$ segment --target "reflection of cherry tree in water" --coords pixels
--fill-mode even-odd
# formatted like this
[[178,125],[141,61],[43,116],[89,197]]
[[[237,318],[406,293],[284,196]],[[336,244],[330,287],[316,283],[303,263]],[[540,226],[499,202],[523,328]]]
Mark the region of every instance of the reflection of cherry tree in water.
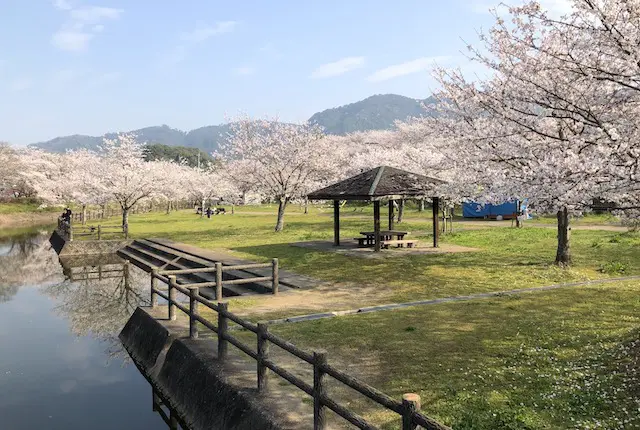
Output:
[[65,273],[68,279],[59,284],[46,287],[44,292],[60,301],[55,311],[68,320],[73,333],[78,336],[90,335],[106,343],[109,360],[120,359],[127,363],[128,357],[117,336],[137,306],[148,303],[148,294],[144,294],[145,287],[148,282],[148,275],[132,267],[126,262],[116,262],[109,261],[105,264],[97,264],[93,266],[65,266]]
[[10,301],[22,285],[40,285],[55,282],[60,282],[63,277],[56,253],[51,248],[46,234],[35,233],[8,238],[6,241],[0,240],[1,249],[0,256],[0,266],[4,270],[0,270],[0,302]]

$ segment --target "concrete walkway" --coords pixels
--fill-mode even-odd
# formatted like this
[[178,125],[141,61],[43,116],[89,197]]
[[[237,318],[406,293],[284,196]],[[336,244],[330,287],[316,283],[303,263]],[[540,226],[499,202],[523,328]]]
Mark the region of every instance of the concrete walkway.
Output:
[[505,291],[483,293],[461,296],[457,296],[402,303],[397,303],[367,307],[357,309],[301,315],[287,318],[268,321],[269,324],[278,324],[308,321],[347,315],[374,312],[424,305],[429,305],[461,301],[467,301],[471,300],[514,295],[529,292],[547,291],[556,289],[574,287],[616,282],[636,280],[640,281],[640,276],[629,276],[625,277],[610,278],[579,282],[549,285],[548,286],[524,288]]

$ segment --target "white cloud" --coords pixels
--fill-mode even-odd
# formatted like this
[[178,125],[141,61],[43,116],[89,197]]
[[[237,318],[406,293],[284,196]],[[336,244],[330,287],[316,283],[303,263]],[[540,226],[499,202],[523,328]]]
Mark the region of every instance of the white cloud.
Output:
[[72,9],[72,7],[70,3],[65,0],[55,0],[52,2],[55,8],[61,10],[68,10]]
[[238,75],[245,76],[251,75],[255,73],[255,69],[253,67],[247,66],[244,66],[234,69],[234,73]]
[[114,20],[119,18],[123,11],[123,10],[114,8],[94,6],[85,6],[79,8],[71,9],[70,14],[71,18],[79,22],[86,24],[97,23],[104,19],[109,19]]
[[346,57],[337,61],[324,64],[315,69],[311,74],[310,77],[315,79],[332,77],[341,75],[363,66],[365,62],[365,57]]
[[51,42],[56,48],[67,51],[76,52],[82,52],[87,50],[91,41],[96,35],[104,30],[104,26],[101,22],[107,20],[115,20],[119,18],[123,12],[122,9],[94,6],[84,6],[73,8],[66,0],[58,0],[54,2],[54,7],[67,12],[69,17],[66,23],[57,31],[52,35]]
[[238,23],[235,21],[224,21],[215,23],[213,26],[200,26],[189,32],[181,34],[181,39],[186,42],[198,43],[207,40],[215,35],[232,32]]
[[57,48],[65,51],[82,52],[87,50],[89,43],[94,36],[93,34],[80,31],[67,30],[60,30],[52,35],[51,43]]
[[31,88],[32,86],[32,81],[28,78],[17,78],[10,83],[8,89],[12,92],[19,92],[27,90]]
[[440,62],[440,63],[449,61],[450,57],[444,56],[438,56],[434,57],[423,57],[403,63],[389,66],[379,70],[367,77],[368,82],[379,82],[407,75],[430,70],[436,63]]

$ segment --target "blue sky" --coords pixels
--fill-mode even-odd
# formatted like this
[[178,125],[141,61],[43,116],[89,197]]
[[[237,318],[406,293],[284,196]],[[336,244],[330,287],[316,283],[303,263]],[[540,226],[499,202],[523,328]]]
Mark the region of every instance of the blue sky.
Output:
[[486,11],[492,2],[469,0],[350,0],[298,1],[134,0],[0,0],[0,139],[21,145],[69,134],[97,134],[163,124],[184,130],[220,123],[241,111],[257,116],[276,115],[286,121],[302,121],[318,111],[363,99],[373,94],[394,93],[425,99],[435,87],[428,70],[435,63],[472,69],[462,54],[466,41],[477,42],[477,30],[490,26],[492,19]]

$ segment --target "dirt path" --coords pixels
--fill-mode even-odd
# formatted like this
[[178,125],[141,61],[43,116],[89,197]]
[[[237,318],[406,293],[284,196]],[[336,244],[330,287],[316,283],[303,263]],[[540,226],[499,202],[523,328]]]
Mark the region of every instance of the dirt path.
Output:
[[[269,298],[257,306],[246,309],[237,313],[241,315],[251,314],[252,316],[287,309],[326,309],[330,305],[335,309],[342,309],[352,303],[354,296],[365,302],[368,298],[380,299],[384,297],[377,288],[367,287],[356,289],[352,287],[330,286],[311,291],[300,292]],[[529,292],[547,291],[557,289],[601,284],[605,283],[640,280],[640,276],[628,276],[626,277],[608,278],[570,283],[556,284],[539,287],[534,287],[510,290],[440,298],[403,303],[394,303],[353,309],[340,310],[294,316],[281,319],[268,321],[269,324],[277,324],[306,321],[328,318],[345,315],[374,312],[423,305],[429,305],[460,301],[464,301],[514,295]]]

